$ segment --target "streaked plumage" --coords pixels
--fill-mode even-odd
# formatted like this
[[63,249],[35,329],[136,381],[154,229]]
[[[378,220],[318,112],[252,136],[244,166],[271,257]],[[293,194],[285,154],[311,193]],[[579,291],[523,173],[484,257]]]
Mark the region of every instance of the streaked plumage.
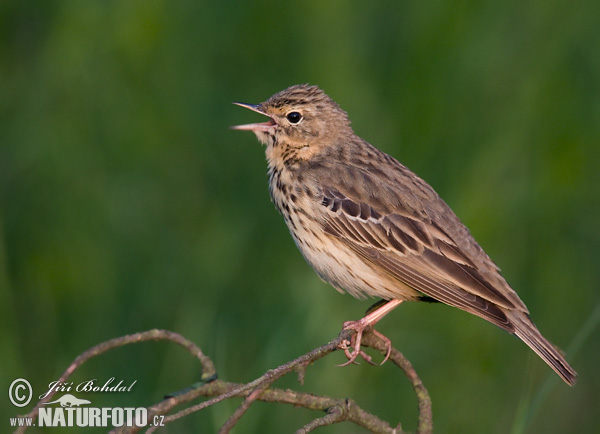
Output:
[[330,98],[316,86],[298,85],[277,93],[260,105],[238,104],[270,117],[265,123],[238,126],[233,128],[253,131],[266,147],[271,197],[275,205],[284,218],[299,249],[321,278],[341,291],[346,291],[356,297],[373,296],[388,300],[416,300],[428,297],[474,314],[518,336],[552,367],[568,384],[574,385],[576,374],[563,357],[539,332],[529,317],[527,308],[501,275],[498,268],[481,248],[453,212],[428,184],[396,160],[369,144],[354,133],[346,113]]

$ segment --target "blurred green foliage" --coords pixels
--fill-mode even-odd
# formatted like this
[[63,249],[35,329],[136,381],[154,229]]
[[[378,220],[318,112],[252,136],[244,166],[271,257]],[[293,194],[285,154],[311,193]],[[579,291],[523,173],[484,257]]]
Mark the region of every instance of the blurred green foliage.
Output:
[[[600,72],[599,3],[595,1],[375,2],[172,2],[154,1],[9,1],[0,3],[0,308],[2,423],[18,412],[6,399],[7,386],[16,377],[28,377],[39,395],[80,352],[106,339],[152,328],[167,328],[194,340],[215,362],[222,379],[244,382],[335,337],[344,320],[359,318],[370,303],[342,295],[321,282],[302,259],[268,198],[263,150],[251,134],[227,130],[230,125],[253,121],[257,116],[231,105],[231,101],[259,102],[293,83],[317,83],[350,114],[356,133],[401,160],[434,186],[469,227],[529,307],[542,333],[562,347],[580,376],[578,386],[569,390],[523,343],[481,320],[446,306],[410,303],[396,310],[378,326],[413,363],[432,395],[435,427],[443,433],[596,432],[600,424],[600,344],[598,324],[600,297]],[[198,365],[174,345],[145,343],[113,351],[85,365],[72,380],[119,378],[138,381],[132,394],[83,396],[98,405],[148,405],[200,379]],[[392,366],[335,368],[344,358],[339,354],[308,369],[304,387],[291,377],[277,385],[353,399],[370,411],[409,430],[416,428],[416,399],[407,382]],[[242,420],[236,433],[289,433],[318,415],[305,410],[257,402]],[[223,403],[173,424],[176,432],[215,432],[240,401]],[[325,433],[357,432],[344,424],[320,430]]]

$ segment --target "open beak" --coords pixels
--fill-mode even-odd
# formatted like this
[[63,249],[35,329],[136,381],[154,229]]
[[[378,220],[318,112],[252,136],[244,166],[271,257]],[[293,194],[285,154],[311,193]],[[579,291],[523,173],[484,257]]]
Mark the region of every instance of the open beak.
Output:
[[[261,123],[256,123],[240,125],[230,127],[231,129],[238,130],[247,130],[255,132],[266,132],[271,131],[276,124],[273,119],[269,117],[269,121]],[[234,104],[251,110],[266,116],[269,116],[262,110],[260,105],[256,105],[244,103],[234,102]]]

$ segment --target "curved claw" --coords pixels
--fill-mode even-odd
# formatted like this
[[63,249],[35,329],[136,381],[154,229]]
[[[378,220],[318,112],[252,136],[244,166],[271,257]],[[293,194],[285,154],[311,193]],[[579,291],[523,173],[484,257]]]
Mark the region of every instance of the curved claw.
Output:
[[382,362],[378,364],[381,366],[389,359],[391,352],[391,343],[390,339],[385,336],[377,331],[378,330],[372,329],[373,333],[377,336],[382,340],[383,340],[387,348],[386,354]]
[[[364,354],[360,349],[360,343],[362,335],[362,330],[358,334],[351,337],[352,341],[348,342],[349,341],[345,340],[340,344],[340,348],[343,349],[348,361],[342,364],[336,366],[341,367],[351,364],[360,364],[355,361],[358,356]],[[350,352],[350,347],[355,351]],[[358,347],[356,346],[358,342]]]
[[356,357],[358,357],[350,353],[346,350],[346,356],[348,359],[348,361],[344,363],[336,365],[338,367],[342,367],[346,366],[350,364],[356,364],[358,365],[359,363],[355,361]]
[[[392,299],[368,314],[360,320],[356,321],[348,321],[343,324],[343,330],[353,330],[357,333],[352,337],[350,343],[346,340],[339,344],[339,348],[343,349],[348,360],[348,362],[337,366],[346,366],[352,363],[356,363],[355,360],[360,354],[368,363],[375,364],[370,357],[361,350],[361,344],[363,333],[366,328],[375,324],[384,316],[400,304],[402,300],[396,299]],[[391,341],[386,337],[372,328],[373,333],[381,339],[382,339],[387,347],[387,351],[384,360],[379,364],[381,365],[387,361],[391,353]],[[349,351],[352,347],[352,352]]]
[[[371,331],[378,337],[383,340],[387,348],[387,351],[383,361],[378,364],[372,361],[372,358],[361,349],[362,336],[364,331],[370,324],[364,324],[363,320],[345,322],[344,325],[343,330],[354,330],[358,333],[352,336],[351,341],[345,340],[339,345],[339,349],[343,349],[348,361],[337,366],[342,367],[351,364],[359,364],[356,360],[359,355],[367,362],[373,365],[383,365],[388,359],[391,353],[391,341],[385,336],[374,329]],[[351,353],[350,349],[354,350]]]

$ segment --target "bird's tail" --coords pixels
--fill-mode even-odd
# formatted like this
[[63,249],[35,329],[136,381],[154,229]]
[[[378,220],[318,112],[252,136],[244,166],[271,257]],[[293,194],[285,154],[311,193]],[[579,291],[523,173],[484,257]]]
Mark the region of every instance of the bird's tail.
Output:
[[512,311],[510,317],[515,329],[514,334],[522,340],[546,362],[565,382],[571,386],[575,384],[577,374],[567,362],[559,350],[543,337],[529,317],[526,313]]

